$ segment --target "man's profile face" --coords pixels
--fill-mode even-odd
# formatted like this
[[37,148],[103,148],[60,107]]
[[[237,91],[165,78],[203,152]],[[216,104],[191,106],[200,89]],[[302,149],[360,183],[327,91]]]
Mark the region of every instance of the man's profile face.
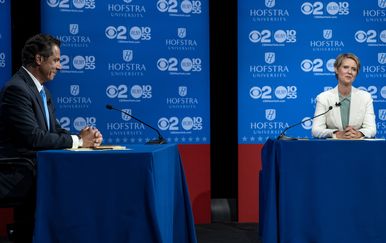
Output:
[[39,72],[43,82],[50,81],[48,80],[53,80],[57,72],[61,69],[60,58],[60,49],[58,46],[54,45],[52,48],[52,55],[46,58],[41,56],[37,55],[37,62],[39,66]]

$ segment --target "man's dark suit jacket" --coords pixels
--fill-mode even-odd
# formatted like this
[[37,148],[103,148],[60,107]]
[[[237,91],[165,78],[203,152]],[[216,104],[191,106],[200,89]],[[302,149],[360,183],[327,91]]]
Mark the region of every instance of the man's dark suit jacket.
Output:
[[27,72],[21,67],[16,74],[5,84],[0,94],[0,157],[13,157],[17,156],[33,158],[36,156],[35,151],[47,149],[60,149],[72,147],[72,139],[69,132],[61,128],[60,124],[56,121],[54,106],[49,91],[45,89],[50,117],[50,132],[48,130],[44,114],[44,108],[41,97],[33,81]]

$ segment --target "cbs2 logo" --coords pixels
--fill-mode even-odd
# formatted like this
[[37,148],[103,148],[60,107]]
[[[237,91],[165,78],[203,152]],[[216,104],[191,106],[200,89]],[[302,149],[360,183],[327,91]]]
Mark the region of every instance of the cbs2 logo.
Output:
[[[123,85],[114,86],[116,85],[111,85],[106,88],[106,95],[110,98],[128,99],[128,89],[127,85]],[[133,85],[131,88],[130,92],[132,97],[134,98],[138,98],[149,99],[152,97],[152,86],[150,85],[141,85],[143,86],[137,85]]]
[[[83,1],[73,1],[74,7],[78,9],[84,8],[87,9],[94,9],[95,7],[95,0],[85,0]],[[47,3],[50,7],[69,8],[70,8],[69,0],[48,0]]]
[[[318,59],[309,60],[311,59],[306,59],[301,62],[301,69],[305,72],[311,72],[319,73],[324,72],[323,65],[324,63],[322,59],[316,58]],[[333,72],[334,70],[334,65],[335,59],[329,59],[327,62],[326,66],[328,71]]]
[[[265,29],[260,31],[256,30],[252,30],[249,34],[249,38],[252,43],[271,43],[272,41],[272,31]],[[290,43],[295,43],[296,41],[296,30],[290,29],[292,30],[278,30],[274,32],[273,37],[276,42],[281,43],[285,43],[283,42]]]
[[[201,117],[184,117],[181,122],[181,127],[185,130],[187,131],[192,130],[202,130],[203,128],[203,118]],[[168,130],[171,131],[176,131],[180,130],[179,123],[179,118],[175,117],[165,118],[167,117],[163,117],[159,119],[158,124],[159,129],[160,129],[164,131]]]
[[[365,31],[361,30],[358,30],[355,34],[355,40],[359,43],[365,43],[363,42],[370,43],[377,43],[377,35],[378,35],[376,30],[369,30]],[[386,30],[383,30],[380,34],[380,39],[382,42],[386,43]]]
[[[331,15],[337,15],[335,14],[344,15],[348,15],[349,13],[349,3],[347,2],[331,2],[327,4],[326,9],[327,13]],[[303,3],[301,7],[301,10],[303,14],[308,15],[312,14],[315,15],[323,15],[324,13],[323,11],[324,5],[323,3],[318,1],[313,3],[307,2]]]
[[[201,12],[201,5],[202,5],[201,1],[196,1],[184,0],[181,2],[180,9],[186,14],[192,13],[195,14],[200,14]],[[157,8],[160,12],[177,13],[178,13],[178,4],[177,0],[159,0],[157,3]]]
[[[96,118],[94,117],[78,117],[74,119],[74,125],[75,129],[79,131],[85,127],[86,126],[96,126]],[[71,119],[68,117],[63,117],[59,119],[57,119],[57,120],[61,127],[66,130],[70,131]]]
[[[95,56],[82,56],[78,55],[73,58],[72,63],[73,67],[78,70],[84,69],[87,70],[93,70],[96,68],[95,64],[96,60]],[[70,62],[70,57],[67,55],[62,55],[61,58],[60,63],[61,61],[61,68],[65,70],[69,70],[70,68],[69,64]]]
[[130,38],[134,40],[150,40],[151,38],[151,28],[147,26],[145,27],[141,27],[135,26],[131,27],[129,31],[128,30],[126,26],[118,26],[116,27],[112,26],[108,26],[105,31],[105,34],[107,38],[112,39],[122,40],[126,40]]
[[[193,72],[199,72],[203,69],[201,64],[202,62],[200,58],[183,58],[181,61],[180,66],[183,71],[188,72],[192,71]],[[176,57],[172,57],[167,59],[165,58],[160,58],[157,62],[157,66],[160,71],[164,71],[175,72],[179,71],[178,66],[179,61]]]
[[271,86],[265,86],[261,87],[253,86],[249,91],[250,97],[254,99],[272,99],[272,94],[273,92],[278,99],[285,99],[283,98],[292,99],[296,99],[297,97],[297,87],[295,86],[290,86],[284,87],[286,86],[280,86],[276,87],[274,93],[273,91]]

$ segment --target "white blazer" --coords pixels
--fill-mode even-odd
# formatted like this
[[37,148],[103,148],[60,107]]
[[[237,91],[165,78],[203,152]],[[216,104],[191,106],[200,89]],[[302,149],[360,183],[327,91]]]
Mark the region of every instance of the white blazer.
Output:
[[[326,114],[318,117],[313,120],[312,133],[313,137],[322,138],[332,137],[333,132],[337,130],[341,131],[343,130],[341,118],[340,108],[334,105],[339,102],[338,86],[334,87],[336,88],[321,93],[316,97],[317,104],[316,102],[315,116],[328,110],[331,105],[334,108]],[[349,120],[349,125],[353,127],[357,130],[363,133],[365,137],[370,138],[375,136],[376,132],[375,116],[373,106],[373,101],[371,96],[368,92],[352,87],[351,96]]]

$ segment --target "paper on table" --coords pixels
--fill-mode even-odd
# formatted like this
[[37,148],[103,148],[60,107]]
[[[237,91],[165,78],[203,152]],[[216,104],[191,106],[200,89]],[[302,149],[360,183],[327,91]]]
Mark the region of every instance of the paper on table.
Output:
[[104,145],[93,148],[71,148],[66,150],[77,151],[91,151],[108,150],[129,150],[131,149],[124,147],[126,146],[112,145]]

